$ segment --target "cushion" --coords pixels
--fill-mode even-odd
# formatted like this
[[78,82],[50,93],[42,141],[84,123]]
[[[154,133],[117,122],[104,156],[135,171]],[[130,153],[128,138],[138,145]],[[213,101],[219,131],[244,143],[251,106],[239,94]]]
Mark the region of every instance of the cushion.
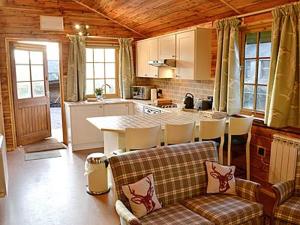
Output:
[[285,202],[275,209],[275,213],[274,214],[275,218],[277,218],[281,220],[291,222],[295,224],[300,224],[300,197],[299,197],[294,196],[285,201]]
[[169,205],[161,209],[155,211],[150,214],[147,215],[140,219],[141,223],[144,225],[184,225],[182,224],[191,225],[210,225],[214,224],[212,223],[206,219],[195,213],[178,203],[171,205]]
[[214,195],[198,196],[200,197],[185,200],[182,204],[191,210],[195,212],[216,224],[224,224],[228,225],[243,224],[250,220],[254,219],[263,215],[263,206],[258,203],[249,201],[240,197],[232,195],[216,194],[218,195]]
[[161,205],[158,200],[155,192],[153,175],[151,174],[134,183],[122,186],[123,191],[126,197],[128,198],[130,206],[134,215],[139,218],[153,211],[161,208]]
[[232,194],[236,195],[236,187],[234,174],[235,172],[235,166],[224,166],[219,164],[215,162],[206,161],[206,167],[208,179],[207,193],[215,193]]

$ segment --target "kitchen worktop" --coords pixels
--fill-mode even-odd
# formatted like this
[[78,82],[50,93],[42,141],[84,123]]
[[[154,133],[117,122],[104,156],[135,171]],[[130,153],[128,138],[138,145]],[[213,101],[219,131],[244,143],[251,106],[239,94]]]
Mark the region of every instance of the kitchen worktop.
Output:
[[[102,131],[124,132],[126,128],[137,128],[152,127],[157,125],[161,125],[163,130],[166,123],[183,123],[194,122],[198,125],[200,120],[212,120],[212,112],[205,111],[193,112],[186,112],[181,110],[177,108],[176,111],[157,114],[151,114],[122,116],[118,116],[100,117],[87,118],[87,120],[95,126]],[[172,110],[171,108],[166,110]]]
[[105,99],[97,101],[88,101],[72,102],[66,102],[64,103],[71,107],[74,106],[78,106],[93,105],[110,104],[114,104],[129,103],[133,101],[129,99],[130,100],[119,98],[115,98],[111,99]]

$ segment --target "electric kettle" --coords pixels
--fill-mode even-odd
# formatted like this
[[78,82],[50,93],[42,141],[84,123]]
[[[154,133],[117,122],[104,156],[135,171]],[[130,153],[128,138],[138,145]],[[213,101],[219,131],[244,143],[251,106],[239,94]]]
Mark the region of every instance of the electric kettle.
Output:
[[186,93],[184,100],[185,108],[186,109],[193,109],[194,107],[194,98],[193,94],[189,93]]

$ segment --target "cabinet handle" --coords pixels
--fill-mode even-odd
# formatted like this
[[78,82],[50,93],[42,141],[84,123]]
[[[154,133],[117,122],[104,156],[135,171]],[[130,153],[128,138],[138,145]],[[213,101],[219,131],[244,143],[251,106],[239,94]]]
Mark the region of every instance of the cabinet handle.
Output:
[[172,55],[172,58],[175,58],[175,55]]
[[176,77],[181,77],[178,75],[176,75]]

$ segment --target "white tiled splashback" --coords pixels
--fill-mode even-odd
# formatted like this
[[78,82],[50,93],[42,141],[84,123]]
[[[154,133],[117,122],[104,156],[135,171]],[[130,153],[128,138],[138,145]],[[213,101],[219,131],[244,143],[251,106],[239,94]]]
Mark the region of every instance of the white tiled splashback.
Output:
[[188,92],[192,93],[195,97],[196,98],[205,98],[208,96],[213,96],[214,82],[213,80],[199,81],[188,80],[170,79],[166,79],[144,78],[136,78],[136,84],[139,85],[152,85],[163,90],[163,95],[165,98],[169,98],[178,103],[182,103],[184,97],[187,92]]

